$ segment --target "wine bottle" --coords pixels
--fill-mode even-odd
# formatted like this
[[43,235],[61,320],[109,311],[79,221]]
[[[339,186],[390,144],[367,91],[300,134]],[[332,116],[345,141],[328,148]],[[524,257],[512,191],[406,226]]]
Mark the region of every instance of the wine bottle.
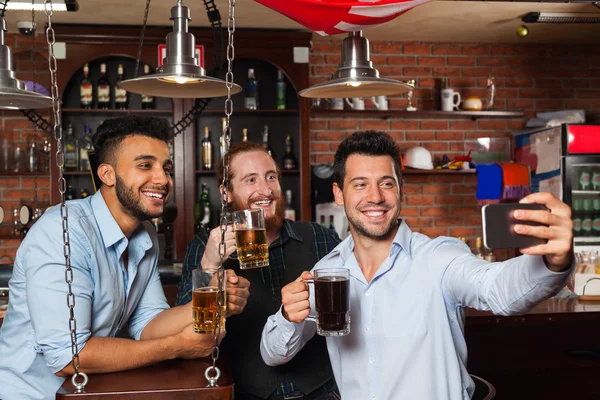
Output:
[[286,87],[287,85],[284,79],[283,71],[278,70],[278,76],[276,84],[276,110],[286,110]]
[[293,207],[292,200],[292,191],[288,189],[285,193],[286,203],[286,208],[284,214],[284,218],[287,219],[294,221],[296,220],[295,211]]
[[100,76],[97,82],[96,88],[97,92],[97,105],[99,109],[106,109],[110,108],[111,102],[111,87],[109,82],[106,76],[106,64],[102,63],[100,66]]
[[79,171],[90,171],[89,155],[88,151],[94,148],[92,147],[91,136],[92,136],[90,127],[87,123],[84,127],[84,133],[83,137],[79,141]]
[[121,87],[120,84],[121,81],[124,80],[124,70],[122,64],[118,64],[118,75],[117,82],[115,86],[115,108],[120,109],[127,109],[129,104],[129,96],[126,90]]
[[90,109],[92,107],[93,99],[93,86],[88,76],[89,74],[89,65],[86,63],[83,68],[83,78],[80,85],[80,108]]
[[292,170],[296,169],[297,163],[296,159],[293,153],[292,144],[292,140],[290,135],[288,135],[285,140],[286,148],[286,152],[283,158],[283,163],[282,161],[283,169],[286,170]]
[[255,78],[254,69],[250,68],[248,71],[248,79],[245,85],[245,89],[244,108],[251,110],[257,110],[259,106],[258,91],[258,80]]
[[[154,109],[155,107],[155,101],[153,96],[150,96],[146,94],[142,94],[141,97],[142,109]],[[144,64],[144,75],[149,75],[150,71],[150,68],[148,64]]]
[[67,170],[74,171],[78,170],[79,165],[78,148],[78,141],[74,133],[72,123],[69,121],[67,124],[67,129],[64,148],[64,168]]
[[274,158],[273,152],[270,146],[269,141],[269,129],[268,125],[264,125],[262,136],[262,145],[265,150],[270,155]]
[[202,147],[202,170],[212,170],[212,143],[211,143],[209,127],[205,125],[204,130],[204,137],[201,143]]
[[201,203],[202,217],[200,222],[202,227],[208,231],[211,227],[212,213],[212,208],[209,197],[207,184],[203,183],[202,186],[201,198],[200,199]]

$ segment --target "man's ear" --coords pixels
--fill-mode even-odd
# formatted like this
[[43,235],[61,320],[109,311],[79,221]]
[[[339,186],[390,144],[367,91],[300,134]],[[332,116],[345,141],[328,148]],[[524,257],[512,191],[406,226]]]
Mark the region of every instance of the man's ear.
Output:
[[113,167],[110,164],[104,163],[98,167],[98,175],[102,183],[110,187],[114,186],[116,182],[116,175]]
[[344,204],[343,193],[342,189],[340,189],[337,183],[333,183],[333,187],[332,188],[334,195],[334,199],[337,205],[342,205]]

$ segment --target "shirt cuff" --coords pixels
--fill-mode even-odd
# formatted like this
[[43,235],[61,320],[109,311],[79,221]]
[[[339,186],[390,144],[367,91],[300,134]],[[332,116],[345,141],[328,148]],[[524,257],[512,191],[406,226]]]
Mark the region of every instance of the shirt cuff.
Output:
[[566,283],[566,282],[573,271],[575,267],[575,259],[572,260],[570,267],[563,271],[557,272],[550,270],[546,265],[543,256],[524,255],[531,259],[529,261],[534,267],[530,269],[531,273],[531,278],[536,282],[544,282],[551,286],[557,283],[562,282]]

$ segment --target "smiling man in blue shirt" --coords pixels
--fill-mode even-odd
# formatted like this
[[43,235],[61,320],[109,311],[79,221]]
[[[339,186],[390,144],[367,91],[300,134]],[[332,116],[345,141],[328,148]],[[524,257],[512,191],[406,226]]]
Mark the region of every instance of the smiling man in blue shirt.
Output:
[[[333,189],[336,202],[344,206],[352,234],[316,265],[313,269],[343,267],[350,270],[351,334],[343,337],[326,337],[327,346],[335,378],[344,400],[387,399],[450,400],[470,400],[475,387],[466,369],[467,349],[464,337],[464,306],[506,315],[526,312],[537,303],[559,291],[567,281],[572,265],[572,224],[569,207],[548,193],[538,193],[525,197],[522,202],[545,204],[550,211],[525,211],[515,213],[518,219],[542,222],[550,227],[514,226],[518,233],[549,239],[547,244],[520,250],[525,254],[505,262],[491,263],[476,258],[464,244],[454,238],[444,237],[433,239],[412,231],[400,217],[402,191],[399,149],[385,132],[356,132],[340,144],[335,156]],[[261,340],[261,356],[269,366],[288,362],[316,332],[316,324],[305,320],[314,306],[314,297],[310,296],[304,281],[313,277],[306,271],[295,281],[282,288],[282,309],[267,320]]]
[[[214,340],[212,334],[203,335],[193,332],[191,305],[168,309],[158,273],[158,243],[156,233],[148,220],[160,216],[172,188],[171,170],[173,165],[169,152],[170,127],[165,119],[129,116],[106,121],[99,127],[93,141],[99,160],[98,174],[102,182],[100,190],[92,197],[68,202],[68,215],[76,322],[81,371],[88,373],[115,372],[144,366],[167,359],[204,357],[210,354]],[[10,302],[0,333],[0,400],[53,399],[66,376],[73,374],[67,293],[60,207],[53,207],[35,223],[18,250],[10,283]],[[228,273],[228,307],[230,313],[241,313],[249,294],[248,281]]]

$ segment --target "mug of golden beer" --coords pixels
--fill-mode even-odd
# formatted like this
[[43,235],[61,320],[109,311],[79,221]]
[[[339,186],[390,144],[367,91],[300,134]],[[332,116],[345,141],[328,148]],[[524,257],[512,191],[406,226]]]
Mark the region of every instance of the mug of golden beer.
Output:
[[227,307],[226,286],[226,276],[224,273],[220,292],[219,287],[217,271],[209,271],[200,268],[192,270],[193,293],[192,291],[192,309],[194,329],[196,333],[213,333],[217,317],[217,295],[219,299],[221,313],[220,320],[220,329],[225,330],[225,323]]
[[234,227],[237,251],[237,256],[241,270],[266,267],[269,265],[269,261],[268,244],[266,234],[263,209],[256,209],[254,210],[245,210],[235,211],[233,214]]

